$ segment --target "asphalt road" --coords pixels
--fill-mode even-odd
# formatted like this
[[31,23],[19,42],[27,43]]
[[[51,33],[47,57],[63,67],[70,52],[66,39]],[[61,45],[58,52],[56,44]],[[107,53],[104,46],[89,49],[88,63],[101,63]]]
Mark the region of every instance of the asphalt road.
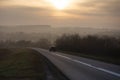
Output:
[[50,52],[46,50],[38,48],[33,48],[36,50],[46,57],[47,58],[57,67],[71,80],[120,80],[120,66],[106,63],[94,60],[88,59],[82,57],[72,56],[74,55],[69,55],[58,52]]

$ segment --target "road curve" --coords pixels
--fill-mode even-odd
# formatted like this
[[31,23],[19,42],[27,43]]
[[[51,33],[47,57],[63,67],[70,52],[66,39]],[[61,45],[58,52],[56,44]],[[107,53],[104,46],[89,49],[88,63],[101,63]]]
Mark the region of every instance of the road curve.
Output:
[[65,54],[58,52],[50,52],[46,50],[38,48],[33,48],[33,49],[38,51],[39,52],[47,58],[57,67],[71,80],[120,80],[120,66],[106,63],[94,60],[84,58],[71,55]]

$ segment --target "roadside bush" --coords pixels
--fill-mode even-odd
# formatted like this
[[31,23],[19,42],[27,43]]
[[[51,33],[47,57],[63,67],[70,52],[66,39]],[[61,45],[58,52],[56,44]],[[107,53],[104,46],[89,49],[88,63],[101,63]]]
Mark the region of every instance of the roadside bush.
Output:
[[98,55],[105,56],[118,57],[120,52],[120,38],[117,38],[105,36],[100,37],[94,36],[90,36],[90,35],[85,37],[81,37],[77,34],[73,34],[75,35],[64,35],[58,38],[55,42],[56,46],[58,50],[68,51],[75,52],[83,53],[89,55]]

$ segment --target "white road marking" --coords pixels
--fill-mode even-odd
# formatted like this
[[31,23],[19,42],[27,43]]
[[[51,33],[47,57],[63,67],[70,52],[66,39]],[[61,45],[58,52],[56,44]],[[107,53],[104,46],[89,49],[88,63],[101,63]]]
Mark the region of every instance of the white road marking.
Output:
[[51,54],[56,55],[67,59],[73,61],[84,65],[98,70],[111,74],[115,76],[120,77],[120,74],[109,70],[98,67],[96,67],[90,64],[79,61],[65,56],[53,53]]

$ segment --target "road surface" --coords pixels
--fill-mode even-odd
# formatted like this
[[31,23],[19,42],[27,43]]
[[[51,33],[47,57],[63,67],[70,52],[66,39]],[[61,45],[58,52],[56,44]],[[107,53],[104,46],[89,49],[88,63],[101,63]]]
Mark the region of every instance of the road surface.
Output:
[[106,63],[94,60],[84,58],[71,55],[65,54],[58,52],[50,52],[46,50],[38,48],[33,48],[36,50],[46,57],[47,58],[59,69],[71,80],[120,80],[120,66]]

